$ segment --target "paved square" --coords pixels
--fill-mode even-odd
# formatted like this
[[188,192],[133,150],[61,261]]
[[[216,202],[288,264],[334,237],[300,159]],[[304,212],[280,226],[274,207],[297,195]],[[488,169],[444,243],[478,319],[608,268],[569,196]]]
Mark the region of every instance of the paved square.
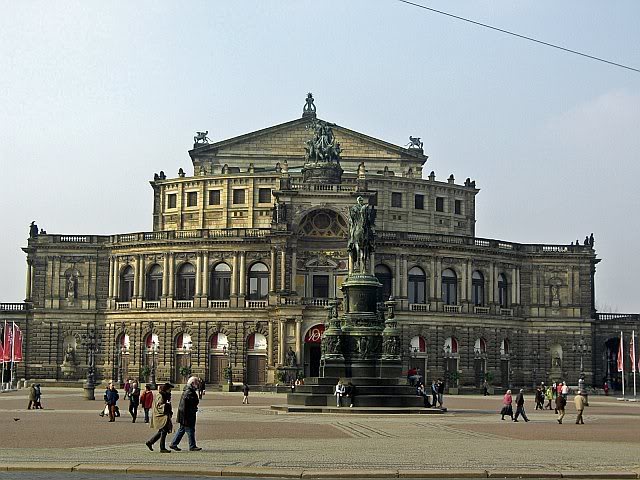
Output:
[[242,406],[240,393],[207,393],[201,403],[196,434],[202,453],[174,452],[170,455],[149,452],[143,443],[153,432],[145,423],[132,423],[127,411],[128,401],[119,401],[122,416],[113,424],[98,416],[102,403],[83,400],[81,389],[45,388],[43,392],[44,410],[26,410],[27,391],[0,394],[0,422],[3,427],[0,439],[0,466],[24,462],[45,467],[55,462],[144,468],[151,465],[179,466],[193,463],[222,471],[232,468],[296,475],[304,471],[317,473],[377,471],[384,476],[431,474],[435,472],[535,472],[542,476],[566,472],[594,472],[623,471],[635,474],[640,470],[640,405],[607,397],[591,397],[583,425],[575,425],[575,412],[570,398],[564,425],[557,424],[553,411],[534,411],[532,396],[527,397],[529,423],[501,421],[499,413],[501,397],[460,396],[444,398],[449,414],[408,416],[375,415],[275,414],[268,407],[286,401],[283,394],[251,393],[251,405]]

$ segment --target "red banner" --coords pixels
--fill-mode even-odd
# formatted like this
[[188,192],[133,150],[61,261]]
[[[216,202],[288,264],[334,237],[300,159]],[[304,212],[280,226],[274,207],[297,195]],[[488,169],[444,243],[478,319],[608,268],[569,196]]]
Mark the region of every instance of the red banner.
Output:
[[617,368],[618,372],[624,372],[624,355],[623,336],[621,331],[617,361]]
[[19,327],[15,323],[13,324],[14,328],[13,349],[13,362],[19,362],[23,361],[23,354],[22,350],[23,338],[22,333]]
[[3,343],[1,337],[0,339],[0,361],[2,361],[4,357]]
[[630,346],[631,371],[634,373],[636,372],[636,365],[635,344],[635,332],[633,332],[631,341]]
[[307,343],[321,343],[322,336],[324,332],[325,328],[324,324],[318,324],[308,330],[307,334],[305,335],[304,342]]
[[6,362],[11,362],[11,358],[13,339],[13,334],[11,326],[7,326],[5,322],[4,335],[4,345],[3,360]]

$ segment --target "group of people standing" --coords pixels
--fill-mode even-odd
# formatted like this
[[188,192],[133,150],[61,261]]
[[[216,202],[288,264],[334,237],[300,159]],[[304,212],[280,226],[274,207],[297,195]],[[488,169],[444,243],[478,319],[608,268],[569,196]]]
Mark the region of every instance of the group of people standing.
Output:
[[[424,398],[424,407],[427,408],[436,407],[443,408],[443,402],[445,383],[440,379],[436,380],[433,380],[429,390],[429,392],[422,381],[418,381],[416,384],[416,394]],[[430,396],[433,400],[430,401]]]
[[[545,387],[544,383],[537,387],[535,394],[536,410],[552,410],[552,401],[555,400],[555,413],[558,415],[557,420],[559,424],[563,423],[569,392],[569,388],[565,382],[555,382],[553,385]],[[501,419],[505,421],[505,416],[509,416],[515,423],[520,415],[527,423],[529,420],[526,415],[524,407],[524,390],[521,388],[515,400],[516,406],[516,413],[514,417],[512,404],[514,403],[511,390],[507,390],[503,398],[503,403],[501,413]],[[585,391],[581,388],[577,392],[574,398],[574,402],[577,414],[576,420],[576,424],[584,424],[583,415],[585,406],[588,406],[588,399]],[[547,400],[547,404],[545,406],[545,400]]]
[[350,380],[346,385],[341,378],[335,386],[334,394],[336,397],[336,407],[342,407],[343,402],[343,398],[349,403],[349,407],[353,407],[355,395],[355,387]]

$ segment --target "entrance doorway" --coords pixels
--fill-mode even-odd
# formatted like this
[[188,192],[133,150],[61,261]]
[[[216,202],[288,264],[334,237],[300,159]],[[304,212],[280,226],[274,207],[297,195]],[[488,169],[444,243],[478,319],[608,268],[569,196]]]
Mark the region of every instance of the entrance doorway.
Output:
[[321,342],[324,331],[324,324],[317,324],[309,329],[305,335],[304,340],[304,371],[305,377],[318,377],[320,373],[321,349]]
[[263,385],[266,383],[267,345],[266,337],[260,333],[253,333],[247,339],[246,375],[245,380],[249,385]]

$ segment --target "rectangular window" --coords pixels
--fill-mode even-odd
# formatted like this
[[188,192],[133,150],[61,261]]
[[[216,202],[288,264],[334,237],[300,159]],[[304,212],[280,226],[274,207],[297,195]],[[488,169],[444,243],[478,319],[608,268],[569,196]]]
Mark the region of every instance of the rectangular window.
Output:
[[313,298],[329,298],[329,275],[313,275]]
[[444,212],[444,198],[442,197],[436,197],[436,211],[439,212]]
[[196,192],[187,192],[187,207],[192,207],[197,206],[197,201],[198,193]]
[[258,191],[258,202],[261,203],[271,203],[271,189],[269,188],[259,188]]
[[168,209],[172,209],[176,208],[177,203],[177,194],[173,193],[167,195],[167,207]]
[[461,215],[462,213],[462,201],[460,200],[455,200],[454,207],[454,213],[458,215]]
[[424,195],[420,194],[415,194],[415,209],[425,210],[424,209]]
[[210,190],[209,193],[209,205],[220,205],[220,190]]
[[245,204],[245,190],[243,189],[234,189],[233,192],[233,203],[234,205],[241,204]]
[[401,208],[402,206],[402,193],[398,192],[392,192],[391,202],[391,206]]

